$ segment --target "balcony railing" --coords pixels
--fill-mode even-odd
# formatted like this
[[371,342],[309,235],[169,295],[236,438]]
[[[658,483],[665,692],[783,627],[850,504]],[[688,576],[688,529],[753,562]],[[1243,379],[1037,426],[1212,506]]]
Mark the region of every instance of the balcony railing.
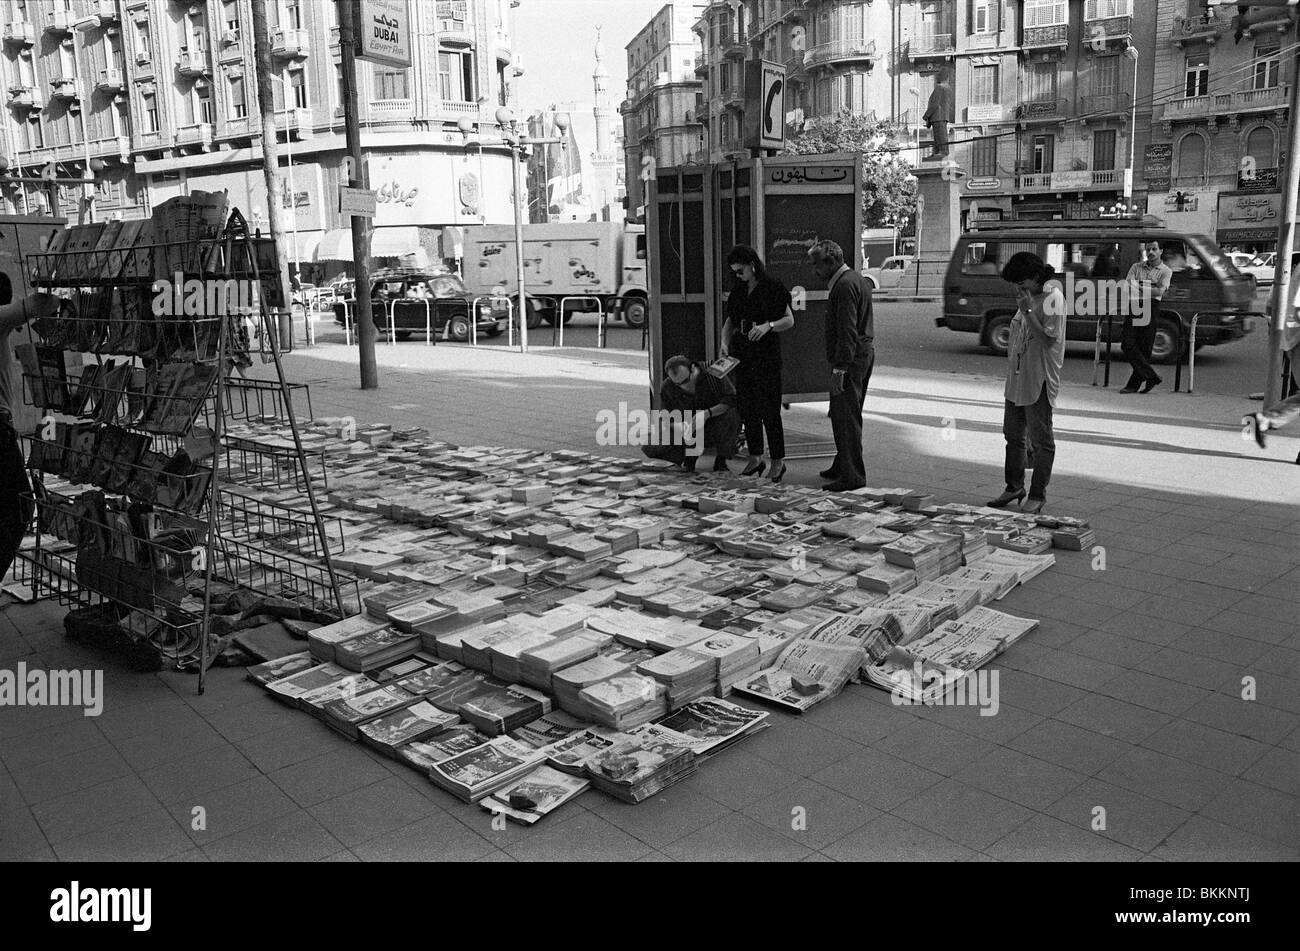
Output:
[[309,39],[307,31],[302,29],[279,28],[272,31],[271,38],[272,54],[277,57],[298,59],[306,57],[308,53]]
[[5,24],[3,34],[3,42],[27,46],[35,45],[35,30],[32,23],[24,21],[12,21]]
[[811,67],[833,62],[864,61],[875,61],[877,56],[875,39],[840,39],[817,45],[808,52],[807,65]]
[[205,148],[209,148],[213,141],[214,129],[212,123],[196,123],[180,126],[176,129],[175,140],[178,145],[201,145]]
[[70,78],[55,78],[51,83],[54,98],[65,101],[73,101],[79,99],[79,94],[75,80]]
[[313,123],[314,125],[313,114],[310,109],[297,107],[277,111],[276,116],[280,128],[290,133],[295,133],[298,139],[310,138],[314,135]]
[[732,89],[720,94],[720,98],[723,108],[734,109],[743,109],[745,100],[743,90],[736,89]]
[[703,53],[696,53],[694,60],[694,70],[696,75],[707,74],[708,66],[708,57]]
[[413,102],[409,99],[390,99],[373,101],[361,104],[361,120],[375,122],[390,122],[398,120],[410,122],[413,115]]
[[744,35],[738,33],[725,35],[719,42],[719,48],[723,56],[737,58],[743,58],[748,54],[750,47],[747,39]]
[[92,155],[115,155],[123,157],[129,156],[131,149],[131,139],[126,134],[91,140],[90,145],[90,151]]
[[1225,29],[1225,19],[1218,16],[1212,16],[1207,13],[1196,16],[1175,16],[1171,36],[1174,44],[1180,47],[1188,41],[1203,40],[1213,44]]
[[1022,48],[1039,48],[1062,47],[1068,46],[1069,38],[1069,27],[1067,23],[1042,26],[1025,27],[1022,32]]
[[1091,182],[1093,186],[1100,187],[1105,187],[1122,185],[1124,176],[1123,170],[1115,169],[1109,169],[1107,170],[1093,170],[1091,173]]
[[931,56],[947,56],[952,54],[954,50],[954,33],[922,33],[909,41],[908,52],[911,58]]
[[498,63],[505,65],[510,64],[513,60],[512,44],[509,35],[499,29],[496,33],[495,55]]
[[1066,113],[1067,99],[1052,99],[1050,100],[1033,101],[1020,104],[1017,108],[1017,118],[1023,121],[1046,120],[1061,118],[1065,117]]
[[1072,191],[1115,188],[1123,183],[1124,170],[1114,169],[1098,170],[1060,171],[1023,174],[1016,177],[1017,189],[1021,191]]
[[1165,103],[1162,117],[1164,121],[1192,120],[1213,117],[1227,118],[1242,112],[1283,109],[1289,101],[1290,84],[1280,84],[1272,87],[1190,97],[1175,99]]
[[10,97],[8,103],[11,106],[25,108],[35,108],[38,104],[34,87],[20,84],[10,85],[8,89]]
[[124,89],[124,77],[122,71],[116,68],[110,67],[100,71],[96,86],[97,90],[108,92],[116,92]]
[[178,53],[177,68],[182,75],[189,76],[200,76],[211,72],[211,68],[207,50],[203,49],[195,50],[183,49]]
[[1081,107],[1085,115],[1104,115],[1126,111],[1130,108],[1131,98],[1131,93],[1114,93],[1112,94],[1099,94],[1085,95],[1081,97]]
[[99,17],[101,26],[116,21],[119,17],[116,0],[93,0],[91,7],[91,13]]
[[70,35],[73,31],[73,14],[67,10],[53,10],[45,26],[45,31],[55,34],[65,34]]
[[1131,23],[1131,17],[1127,16],[1112,17],[1092,19],[1085,19],[1083,37],[1089,48],[1096,49],[1096,42],[1100,40],[1103,45],[1112,40],[1117,42],[1129,40],[1132,36]]
[[454,100],[444,100],[441,100],[441,110],[444,114],[460,116],[477,116],[479,113],[479,107],[477,103]]

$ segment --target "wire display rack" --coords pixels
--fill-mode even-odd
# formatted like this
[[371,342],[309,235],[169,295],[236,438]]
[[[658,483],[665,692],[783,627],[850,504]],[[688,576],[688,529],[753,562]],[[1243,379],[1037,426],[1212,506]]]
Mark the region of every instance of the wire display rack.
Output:
[[[36,519],[35,543],[19,551],[20,577],[35,595],[78,606],[115,605],[130,636],[147,639],[169,663],[198,671],[198,691],[203,693],[210,656],[213,599],[218,586],[307,601],[319,615],[341,617],[360,608],[358,583],[335,572],[331,557],[344,549],[342,524],[322,517],[316,495],[326,484],[324,452],[305,448],[294,409],[295,397],[310,410],[309,391],[285,379],[273,313],[280,295],[274,242],[250,231],[238,209],[225,214],[224,197],[198,193],[159,206],[150,225],[117,222],[60,232],[45,251],[25,257],[31,286],[63,298],[58,314],[32,322],[32,341],[15,349],[23,366],[24,398],[45,414],[25,440]],[[237,379],[231,371],[250,364],[253,352],[275,367],[275,380]],[[259,438],[254,426],[269,419],[288,422],[290,438]],[[266,488],[280,489],[281,499],[265,498]]]

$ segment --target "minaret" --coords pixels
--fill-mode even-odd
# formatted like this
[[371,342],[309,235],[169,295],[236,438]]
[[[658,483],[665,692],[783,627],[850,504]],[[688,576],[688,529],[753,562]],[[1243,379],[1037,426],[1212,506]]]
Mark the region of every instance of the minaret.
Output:
[[616,147],[612,130],[616,117],[610,94],[610,75],[604,61],[604,49],[601,37],[601,27],[597,25],[597,36],[594,51],[596,63],[593,73],[594,101],[593,113],[596,125],[595,150],[591,157],[595,188],[589,190],[596,220],[623,220],[625,213],[618,194],[617,173],[623,161]]

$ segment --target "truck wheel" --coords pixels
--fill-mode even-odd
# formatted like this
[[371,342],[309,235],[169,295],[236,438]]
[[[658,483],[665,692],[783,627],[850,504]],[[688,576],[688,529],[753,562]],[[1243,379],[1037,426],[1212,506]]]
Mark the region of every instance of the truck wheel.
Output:
[[990,319],[984,331],[984,344],[996,355],[1005,357],[1009,349],[1010,325],[1013,316],[1002,314]]
[[526,300],[526,314],[527,328],[534,329],[540,326],[543,321],[543,311],[540,310],[532,300]]
[[1162,315],[1156,322],[1155,338],[1152,348],[1151,363],[1171,365],[1180,361],[1186,353],[1186,349],[1180,321],[1172,316]]
[[625,301],[622,311],[622,319],[627,326],[636,329],[642,328],[646,322],[647,312],[647,305],[645,299],[637,298]]

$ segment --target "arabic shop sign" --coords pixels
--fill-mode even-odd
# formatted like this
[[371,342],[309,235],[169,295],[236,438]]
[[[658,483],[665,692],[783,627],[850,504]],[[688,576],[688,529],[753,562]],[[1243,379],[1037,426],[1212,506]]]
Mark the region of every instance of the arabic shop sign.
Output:
[[411,25],[407,0],[360,0],[360,17],[357,26],[360,49],[356,57],[397,67],[411,67]]
[[1217,228],[1221,231],[1268,228],[1276,231],[1282,212],[1282,197],[1280,192],[1264,194],[1224,194],[1219,196]]
[[380,186],[377,190],[377,203],[382,204],[394,203],[414,208],[419,192],[419,188],[404,189],[398,181],[394,180]]
[[811,166],[788,166],[771,168],[768,173],[770,183],[778,185],[795,183],[832,184],[851,182],[853,178],[853,169],[845,166],[815,165]]

